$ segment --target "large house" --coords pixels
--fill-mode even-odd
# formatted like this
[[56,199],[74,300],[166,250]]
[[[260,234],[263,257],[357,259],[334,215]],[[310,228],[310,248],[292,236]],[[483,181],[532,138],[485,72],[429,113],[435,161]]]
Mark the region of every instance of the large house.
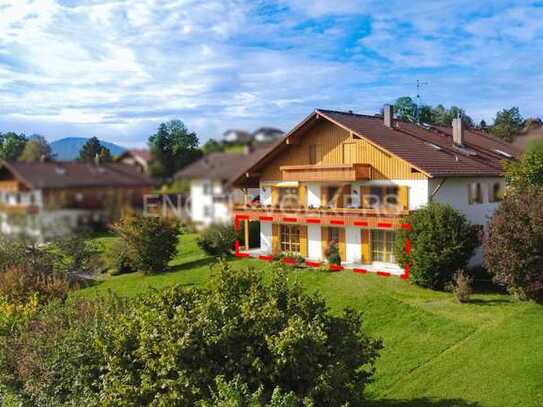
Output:
[[[268,148],[264,148],[254,151],[247,150],[243,153],[212,153],[201,158],[180,171],[176,174],[175,179],[181,180],[183,179],[190,180],[190,219],[198,225],[205,226],[215,223],[228,223],[232,220],[232,205],[243,203],[245,198],[240,189],[232,188],[231,184],[241,171],[255,163],[264,155]],[[249,201],[258,196],[258,189],[249,189],[247,196]]]
[[[461,119],[454,119],[453,128],[421,125],[394,120],[392,106],[386,105],[382,117],[327,110],[316,110],[286,135],[255,163],[240,171],[234,184],[243,189],[259,188],[259,203],[235,206],[234,218],[248,230],[248,222],[260,222],[260,249],[247,249],[251,255],[268,256],[279,254],[298,255],[315,262],[323,262],[328,247],[333,242],[338,245],[341,258],[346,266],[359,267],[365,270],[402,274],[404,269],[396,262],[392,249],[395,233],[400,227],[410,227],[402,222],[402,216],[433,201],[447,203],[463,213],[472,224],[484,226],[498,205],[504,189],[502,161],[515,159],[520,153],[509,145],[486,134],[464,128]],[[472,265],[481,260],[479,252],[472,260]]]
[[55,236],[61,235],[80,226],[104,223],[117,219],[124,210],[136,211],[142,208],[144,195],[151,192],[155,182],[132,166],[116,163],[91,164],[76,162],[39,162],[35,163],[13,162],[0,162],[0,234],[25,234],[42,241]]

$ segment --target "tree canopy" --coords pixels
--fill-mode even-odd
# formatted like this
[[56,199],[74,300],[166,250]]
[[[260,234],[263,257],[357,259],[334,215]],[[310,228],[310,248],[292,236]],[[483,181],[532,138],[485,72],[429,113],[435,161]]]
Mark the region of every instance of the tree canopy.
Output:
[[24,134],[19,134],[12,132],[8,132],[6,133],[0,133],[0,159],[7,161],[14,161],[18,160],[22,153],[28,140]]
[[494,124],[490,131],[497,137],[509,142],[512,142],[521,132],[525,121],[521,115],[518,107],[513,107],[509,109],[504,109],[501,111],[497,112]]
[[175,173],[201,156],[202,152],[198,147],[199,141],[195,132],[189,131],[183,122],[179,120],[172,120],[168,122],[160,124],[156,133],[149,138],[149,144],[154,160],[151,166],[151,173],[155,176],[163,178],[171,178]]
[[463,108],[452,106],[448,109],[444,106],[440,104],[436,106],[424,105],[418,106],[412,98],[408,96],[401,96],[393,104],[395,115],[398,119],[406,121],[424,123],[434,125],[447,126],[451,126],[453,117],[461,117],[464,123],[468,127],[473,127],[474,123],[471,117],[467,115]]
[[32,135],[26,144],[19,158],[21,161],[28,162],[38,162],[42,160],[48,160],[52,159],[53,154],[50,145],[44,137],[40,135]]
[[83,145],[80,151],[78,160],[82,162],[86,162],[91,163],[95,162],[97,156],[101,162],[112,162],[112,157],[109,149],[101,145],[100,141],[96,137],[92,137]]

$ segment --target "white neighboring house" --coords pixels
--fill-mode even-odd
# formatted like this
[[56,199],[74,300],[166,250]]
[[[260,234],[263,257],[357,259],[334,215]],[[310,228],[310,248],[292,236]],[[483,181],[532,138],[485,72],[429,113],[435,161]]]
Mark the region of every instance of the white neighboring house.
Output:
[[[230,184],[241,173],[260,159],[268,148],[264,148],[252,152],[248,151],[244,153],[212,153],[203,157],[180,171],[175,175],[176,180],[190,179],[190,216],[192,221],[198,225],[205,226],[215,223],[227,223],[232,221],[232,205],[243,203],[244,196],[240,189],[232,188]],[[250,199],[258,199],[258,188],[249,189]]]

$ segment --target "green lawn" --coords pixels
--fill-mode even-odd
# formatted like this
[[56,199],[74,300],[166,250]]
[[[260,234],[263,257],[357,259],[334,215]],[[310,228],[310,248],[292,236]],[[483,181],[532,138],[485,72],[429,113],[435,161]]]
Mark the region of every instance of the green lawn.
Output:
[[[362,275],[347,271],[332,273],[293,269],[292,278],[299,279],[308,290],[321,292],[334,312],[347,306],[364,311],[364,327],[370,334],[383,338],[385,346],[377,366],[375,381],[367,391],[375,406],[490,406],[543,406],[543,307],[532,303],[521,303],[501,294],[479,294],[474,296],[470,304],[458,305],[450,294],[421,289],[395,277],[385,278],[371,274]],[[162,275],[148,276],[133,274],[109,278],[94,286],[79,291],[77,295],[92,296],[111,290],[126,295],[135,295],[150,287],[159,288],[174,284],[189,286],[203,284],[207,281],[213,261],[200,251],[195,243],[196,235],[187,235],[182,237],[177,258],[172,263],[173,271]],[[266,271],[267,263],[252,259],[232,260],[233,267],[253,266]],[[99,238],[100,243],[107,244],[112,238]]]

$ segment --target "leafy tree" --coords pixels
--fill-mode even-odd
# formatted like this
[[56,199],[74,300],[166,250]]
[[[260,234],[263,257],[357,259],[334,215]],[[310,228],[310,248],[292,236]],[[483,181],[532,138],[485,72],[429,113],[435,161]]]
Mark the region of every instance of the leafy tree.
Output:
[[511,142],[519,135],[522,130],[524,122],[518,107],[511,107],[513,108],[503,110],[497,113],[494,122],[494,124],[491,128],[491,132],[497,137],[509,142]]
[[505,162],[505,172],[507,184],[509,188],[520,192],[530,187],[543,188],[543,142],[530,144],[520,161]]
[[19,159],[26,162],[38,162],[42,160],[48,160],[52,159],[52,150],[48,142],[43,136],[39,135],[32,135],[26,144]]
[[24,149],[27,142],[27,137],[23,134],[19,134],[12,132],[8,132],[6,133],[0,133],[0,159],[7,161],[14,161],[18,160],[22,153]]
[[112,162],[112,157],[109,149],[101,145],[100,141],[96,137],[92,137],[83,145],[80,151],[78,160],[82,162],[94,163],[97,156],[101,162]]
[[125,245],[120,247],[123,251],[118,256],[128,256],[130,261],[130,266],[134,269],[149,274],[164,272],[168,270],[168,263],[172,260],[175,255],[178,241],[179,231],[179,226],[177,222],[157,217],[129,216],[122,219],[114,228],[120,236]]
[[152,174],[158,177],[167,178],[172,177],[175,173],[201,156],[202,152],[198,148],[199,142],[196,133],[189,131],[181,120],[173,120],[166,123],[162,123],[155,134],[149,138],[149,143],[154,159],[151,169]]
[[480,121],[477,127],[479,129],[485,131],[487,130],[487,124],[485,120],[484,119]]
[[[474,249],[479,245],[478,229],[469,224],[465,217],[450,206],[437,203],[432,203],[407,215],[405,222],[411,225],[411,229],[397,231],[394,247],[394,253],[400,264],[410,264],[410,279],[418,285],[434,289],[442,289],[452,282],[456,272],[466,266],[473,253]],[[405,247],[407,238],[410,240],[411,250],[408,256]]]
[[230,253],[237,239],[239,239],[239,235],[231,224],[214,224],[216,225],[211,225],[203,231],[197,241],[198,246],[208,254],[214,256],[228,256]]
[[203,145],[202,150],[205,155],[212,153],[219,152],[223,152],[225,151],[224,144],[220,143],[213,139],[210,139]]
[[492,217],[484,244],[485,254],[484,260],[485,264],[497,283],[504,286],[512,293],[523,299],[530,299],[543,300],[543,205],[543,192],[541,188],[528,187],[521,192],[508,193]]
[[393,105],[394,112],[396,117],[401,120],[414,122],[416,118],[416,114],[417,106],[411,97],[407,96],[404,96],[397,98]]

